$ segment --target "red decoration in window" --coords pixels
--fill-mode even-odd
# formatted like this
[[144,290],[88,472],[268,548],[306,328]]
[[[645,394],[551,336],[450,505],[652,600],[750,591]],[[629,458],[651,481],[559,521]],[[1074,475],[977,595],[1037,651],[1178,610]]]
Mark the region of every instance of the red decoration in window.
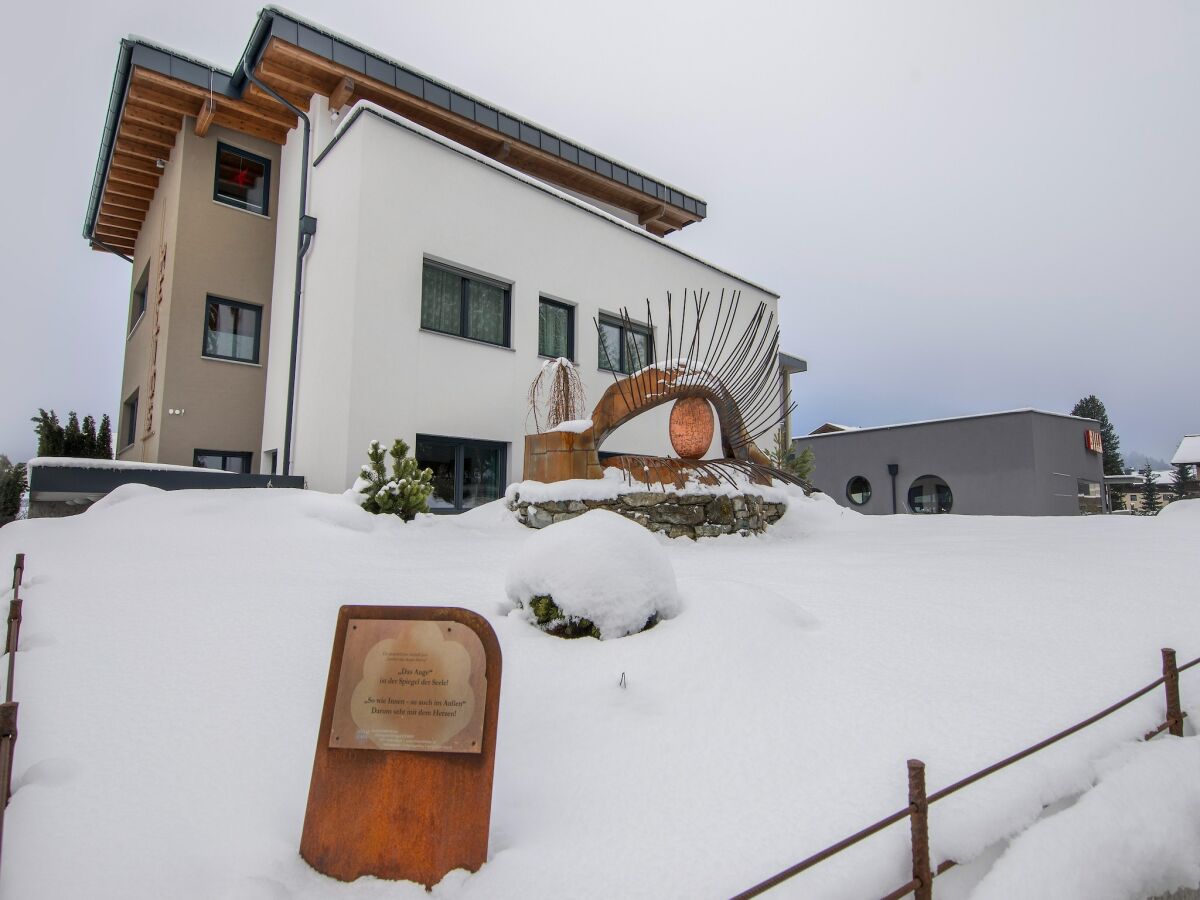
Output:
[[249,169],[240,169],[230,180],[234,183],[240,186],[245,187],[252,185],[257,178]]

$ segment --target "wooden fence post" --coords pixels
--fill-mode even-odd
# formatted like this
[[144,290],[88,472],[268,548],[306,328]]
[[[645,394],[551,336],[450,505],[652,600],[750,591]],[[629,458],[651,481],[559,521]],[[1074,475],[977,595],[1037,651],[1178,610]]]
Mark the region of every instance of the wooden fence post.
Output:
[[25,553],[18,553],[15,558],[13,578],[12,586],[14,591],[18,589],[22,581],[23,576]]
[[1162,666],[1166,699],[1166,722],[1170,734],[1179,737],[1183,737],[1183,719],[1180,706],[1179,685],[1179,676],[1177,667],[1175,650],[1170,648],[1162,648]]
[[925,767],[923,761],[911,758],[907,763],[908,771],[913,880],[916,884],[914,895],[915,900],[932,900],[932,877],[929,853],[928,826],[928,806],[925,784]]

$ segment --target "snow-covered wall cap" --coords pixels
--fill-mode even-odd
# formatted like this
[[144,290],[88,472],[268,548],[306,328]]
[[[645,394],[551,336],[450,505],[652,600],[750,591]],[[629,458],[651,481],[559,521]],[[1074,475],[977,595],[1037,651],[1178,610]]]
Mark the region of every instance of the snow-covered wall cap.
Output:
[[439,144],[444,147],[599,217],[644,239],[652,241],[675,253],[688,258],[727,277],[734,279],[749,287],[779,299],[779,294],[750,280],[724,269],[705,259],[682,249],[672,243],[584,201],[533,177],[503,164],[369,101],[359,100],[353,106],[350,112],[339,121],[332,139],[317,155],[313,163],[314,167],[320,164],[339,142],[343,135],[366,113]]
[[199,467],[92,458],[56,457],[35,457],[28,462],[28,468],[42,467],[49,468],[72,468],[114,470],[175,471],[185,471],[195,473],[210,473],[214,475],[228,475],[235,474],[226,471]]
[[951,422],[1023,414],[1034,414],[1074,420],[1094,425],[1099,425],[1097,420],[1031,408],[1021,408],[1010,410],[908,422],[880,426],[860,427],[846,427],[846,431],[836,431],[820,434],[810,434],[795,438],[795,440],[811,440],[835,437],[867,431],[886,430]]
[[1191,465],[1200,464],[1200,434],[1184,435],[1174,455],[1170,461],[1172,465]]

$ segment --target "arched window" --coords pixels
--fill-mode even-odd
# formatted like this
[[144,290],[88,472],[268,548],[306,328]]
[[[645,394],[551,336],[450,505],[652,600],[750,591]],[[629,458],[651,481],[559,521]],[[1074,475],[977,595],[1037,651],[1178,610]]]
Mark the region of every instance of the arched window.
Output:
[[862,475],[856,475],[849,480],[846,489],[846,494],[851,504],[858,506],[864,505],[870,499],[872,491],[870,481]]
[[924,475],[914,480],[908,491],[908,505],[911,512],[924,514],[939,513],[950,513],[953,503],[953,497],[949,485],[941,478],[935,475]]

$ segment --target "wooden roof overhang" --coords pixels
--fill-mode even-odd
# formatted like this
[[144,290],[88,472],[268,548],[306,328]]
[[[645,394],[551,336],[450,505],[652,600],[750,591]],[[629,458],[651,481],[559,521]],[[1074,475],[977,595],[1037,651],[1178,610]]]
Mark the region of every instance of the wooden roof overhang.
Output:
[[[535,125],[269,6],[263,10],[242,59],[251,61],[256,76],[302,110],[313,94],[326,96],[334,109],[360,99],[370,101],[522,172],[634,214],[646,229],[660,237],[706,217],[707,203]],[[213,123],[283,145],[297,118],[245,77],[240,66],[231,73],[132,38],[122,42],[84,233],[96,249],[114,249],[130,256],[166,161],[187,116],[193,117],[196,134],[205,135]]]

